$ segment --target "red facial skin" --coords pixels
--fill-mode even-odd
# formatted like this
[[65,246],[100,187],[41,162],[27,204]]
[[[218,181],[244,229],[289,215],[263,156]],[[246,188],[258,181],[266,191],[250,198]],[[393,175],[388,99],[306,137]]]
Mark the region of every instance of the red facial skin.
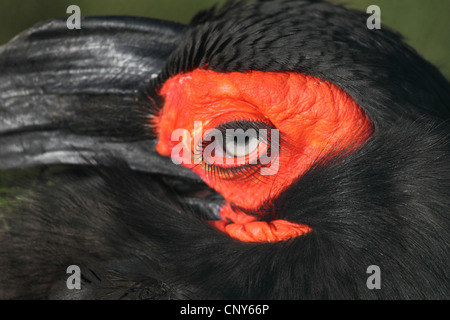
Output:
[[[244,179],[238,174],[207,174],[204,165],[183,164],[194,171],[211,187],[221,194],[229,202],[246,209],[256,209],[266,202],[274,198],[297,179],[323,155],[337,153],[362,144],[373,132],[373,126],[365,113],[347,93],[333,84],[311,76],[289,72],[260,72],[262,71],[220,73],[209,70],[197,69],[189,73],[176,75],[166,81],[159,92],[165,99],[165,104],[159,116],[154,119],[159,139],[156,149],[162,155],[170,157],[172,150],[181,141],[171,141],[172,131],[180,128],[187,129],[192,137],[197,136],[194,132],[194,121],[202,121],[203,133],[221,124],[236,120],[253,121],[262,121],[279,130],[280,134],[279,167],[275,174],[261,176],[258,169],[255,179]],[[223,221],[212,222],[216,227],[233,237],[245,241],[278,241],[301,235],[310,231],[310,227],[282,220],[263,222],[239,212],[233,211],[230,205],[224,205],[221,211]],[[192,151],[198,141],[192,139]],[[227,218],[235,223],[228,223]]]

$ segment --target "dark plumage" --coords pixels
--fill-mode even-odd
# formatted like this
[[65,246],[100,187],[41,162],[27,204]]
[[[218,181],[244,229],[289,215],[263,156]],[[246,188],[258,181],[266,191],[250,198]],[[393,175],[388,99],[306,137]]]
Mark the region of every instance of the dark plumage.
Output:
[[[147,173],[124,152],[101,152],[95,159],[100,168],[81,166],[54,177],[52,186],[44,184],[35,188],[33,197],[8,218],[12,228],[0,237],[0,298],[106,298],[283,299],[448,299],[450,295],[449,267],[450,153],[448,120],[450,115],[450,84],[435,68],[402,42],[400,36],[385,27],[380,30],[369,30],[364,26],[368,15],[319,1],[286,1],[231,2],[218,10],[210,10],[198,15],[186,32],[180,27],[175,45],[163,55],[165,63],[157,79],[150,78],[157,69],[138,74],[137,80],[143,80],[139,89],[113,94],[110,100],[104,100],[104,88],[92,91],[95,97],[83,100],[76,112],[89,118],[88,106],[97,101],[98,118],[66,127],[66,119],[75,119],[69,114],[56,121],[56,134],[98,137],[88,151],[116,142],[126,145],[131,140],[153,145],[148,131],[128,131],[129,120],[137,121],[140,128],[147,128],[140,120],[160,109],[164,102],[157,94],[159,86],[172,75],[201,67],[221,72],[254,70],[269,71],[292,71],[309,74],[331,82],[345,90],[364,110],[374,123],[375,133],[366,143],[352,154],[322,159],[273,201],[278,217],[311,226],[313,230],[304,236],[277,243],[244,243],[231,238],[210,226],[205,220],[205,213],[186,200],[185,194],[175,182],[160,173],[145,161],[138,161]],[[81,291],[66,290],[67,265],[81,265],[84,278]],[[366,267],[377,264],[381,270],[381,290],[368,290]],[[126,109],[128,121],[118,122],[116,134],[110,124],[124,117],[116,112],[116,106]],[[173,172],[174,179],[206,189],[190,177]],[[87,97],[85,93],[78,95],[86,83],[74,84],[73,97]],[[19,127],[0,132],[6,144]],[[0,111],[6,110],[7,97],[0,93]],[[58,85],[50,89],[64,101],[65,97]],[[48,34],[35,31],[43,40],[56,36],[54,31]],[[121,81],[111,81],[116,88],[121,88]],[[0,64],[4,61],[5,51],[0,51]],[[138,149],[145,160],[146,148]],[[15,152],[11,149],[2,157],[6,158]],[[44,164],[59,162],[53,158]],[[13,75],[18,66],[7,73]],[[131,103],[124,106],[121,99]]]

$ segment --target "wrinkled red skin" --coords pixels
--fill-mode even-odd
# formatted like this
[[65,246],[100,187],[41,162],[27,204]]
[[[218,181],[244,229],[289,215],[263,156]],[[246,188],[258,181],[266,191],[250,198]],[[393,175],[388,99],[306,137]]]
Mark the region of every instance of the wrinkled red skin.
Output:
[[[224,123],[235,120],[264,121],[279,130],[280,136],[279,166],[276,174],[259,176],[250,181],[237,175],[225,176],[208,174],[203,165],[184,165],[190,168],[229,202],[247,209],[256,209],[265,202],[275,197],[300,176],[321,156],[327,153],[337,153],[360,144],[367,140],[373,132],[373,126],[365,113],[347,93],[333,84],[311,76],[289,72],[260,72],[262,71],[220,73],[209,70],[197,69],[189,73],[176,75],[166,81],[159,92],[165,99],[165,104],[159,116],[154,119],[159,139],[156,149],[162,155],[170,157],[172,148],[181,141],[171,141],[172,132],[179,128],[187,129],[194,139],[194,121],[201,121],[203,133]],[[269,222],[255,221],[257,219],[233,211],[229,205],[225,205],[221,211],[223,222],[212,222],[217,228],[242,241],[278,241],[297,236],[309,231],[310,227],[281,220]],[[192,141],[191,150],[200,141]],[[235,222],[228,224],[226,217]]]

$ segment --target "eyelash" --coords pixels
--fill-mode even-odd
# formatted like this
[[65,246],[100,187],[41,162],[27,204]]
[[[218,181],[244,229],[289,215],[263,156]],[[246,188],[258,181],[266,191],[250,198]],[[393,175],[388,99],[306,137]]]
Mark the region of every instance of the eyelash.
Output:
[[[259,175],[258,171],[263,165],[259,163],[259,157],[256,164],[247,164],[226,167],[214,164],[209,164],[204,161],[199,165],[202,165],[209,179],[213,179],[220,176],[226,179],[230,179],[234,177],[238,177],[243,180],[248,180],[252,181],[256,180],[259,182],[264,182],[264,176]],[[265,140],[260,143],[266,143],[268,152],[271,152],[271,129],[275,129],[274,126],[263,121],[234,120],[220,125],[215,128],[221,132],[224,137],[227,129],[241,129],[244,131],[251,129],[255,129],[257,133],[259,129],[267,129],[268,134]],[[194,148],[194,157],[201,157],[204,150],[212,141],[206,141],[203,139],[196,144]],[[278,148],[281,152],[282,143],[283,139],[280,136]],[[260,138],[258,134],[258,142]]]

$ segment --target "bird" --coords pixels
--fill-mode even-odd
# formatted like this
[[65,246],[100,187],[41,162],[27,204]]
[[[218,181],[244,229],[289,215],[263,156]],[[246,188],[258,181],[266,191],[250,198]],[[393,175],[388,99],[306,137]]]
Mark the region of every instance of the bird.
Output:
[[[7,217],[8,226],[0,234],[0,299],[248,299],[283,300],[316,299],[448,299],[450,295],[449,267],[450,155],[449,136],[450,84],[440,71],[404,42],[400,34],[384,25],[375,31],[366,27],[367,14],[324,1],[302,0],[258,1],[233,1],[199,12],[188,25],[154,19],[133,17],[84,17],[79,30],[68,30],[63,18],[36,25],[0,48],[0,169],[8,172],[40,167],[47,182],[21,181],[27,193]],[[67,287],[68,266],[80,266],[82,282],[80,290]],[[379,287],[370,287],[372,266],[380,271]],[[270,161],[264,163],[261,151],[266,151]]]

